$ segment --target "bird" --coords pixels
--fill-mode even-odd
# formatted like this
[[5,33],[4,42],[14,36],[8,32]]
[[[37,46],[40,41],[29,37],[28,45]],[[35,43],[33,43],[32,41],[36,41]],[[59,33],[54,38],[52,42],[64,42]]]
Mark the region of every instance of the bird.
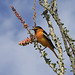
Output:
[[45,30],[41,29],[43,28],[39,26],[35,26],[32,30],[34,30],[34,32],[38,42],[43,46],[46,48],[47,47],[54,53],[57,58],[58,58],[58,57],[55,51],[54,52],[55,47],[49,37]]

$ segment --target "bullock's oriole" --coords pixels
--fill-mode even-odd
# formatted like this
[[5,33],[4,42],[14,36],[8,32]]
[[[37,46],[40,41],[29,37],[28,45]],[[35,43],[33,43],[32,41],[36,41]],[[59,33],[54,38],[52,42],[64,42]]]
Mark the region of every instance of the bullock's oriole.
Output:
[[58,58],[57,54],[55,53],[54,48],[55,48],[53,44],[48,36],[48,34],[39,26],[37,26],[32,29],[32,30],[36,31],[35,32],[36,37],[39,43],[45,47],[47,47],[52,50],[56,57]]

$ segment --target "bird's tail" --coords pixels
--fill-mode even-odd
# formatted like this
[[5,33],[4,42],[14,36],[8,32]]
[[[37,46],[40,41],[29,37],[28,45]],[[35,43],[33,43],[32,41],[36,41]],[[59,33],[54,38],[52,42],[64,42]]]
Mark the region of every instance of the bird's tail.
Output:
[[50,51],[51,49],[53,53],[54,53],[57,58],[58,58],[58,57],[53,48],[49,47],[50,49]]

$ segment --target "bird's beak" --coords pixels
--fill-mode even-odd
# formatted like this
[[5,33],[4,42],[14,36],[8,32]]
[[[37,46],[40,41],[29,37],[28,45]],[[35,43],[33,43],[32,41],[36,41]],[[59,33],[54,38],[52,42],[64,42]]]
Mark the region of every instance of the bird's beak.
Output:
[[36,31],[38,29],[30,29]]

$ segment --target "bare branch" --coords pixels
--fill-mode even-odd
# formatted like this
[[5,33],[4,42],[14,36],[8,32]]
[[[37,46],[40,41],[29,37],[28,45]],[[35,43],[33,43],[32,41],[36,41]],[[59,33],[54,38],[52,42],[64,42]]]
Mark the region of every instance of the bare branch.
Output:
[[34,0],[34,7],[31,9],[34,9],[34,15],[33,13],[34,17],[32,17],[34,21],[34,26],[36,26],[36,19],[35,21],[36,15],[36,10],[35,12],[36,6],[36,0]]
[[57,72],[57,67],[56,69],[52,63],[51,63],[50,59],[47,58],[46,55],[45,51],[41,51],[39,46],[37,42],[37,47],[42,55],[42,56],[47,64],[52,68],[54,72],[55,72],[59,75],[60,75],[58,71]]
[[[59,52],[59,66],[62,72],[59,73],[62,75],[63,75],[64,71],[64,65],[62,68],[63,59],[62,50],[62,46],[61,48],[60,44],[57,39],[55,33],[54,35],[54,30],[52,26],[52,24],[50,20],[49,15],[46,13],[48,13],[45,7],[45,11],[43,13],[44,17],[45,17],[49,27],[50,31],[50,33],[55,43],[55,45],[56,45]],[[45,4],[43,5],[48,6],[47,4],[47,0],[44,0],[44,2]],[[53,8],[54,3],[53,5],[52,3],[52,8]],[[54,9],[52,9],[52,10],[53,10]],[[56,41],[55,42],[55,40],[56,40]]]

